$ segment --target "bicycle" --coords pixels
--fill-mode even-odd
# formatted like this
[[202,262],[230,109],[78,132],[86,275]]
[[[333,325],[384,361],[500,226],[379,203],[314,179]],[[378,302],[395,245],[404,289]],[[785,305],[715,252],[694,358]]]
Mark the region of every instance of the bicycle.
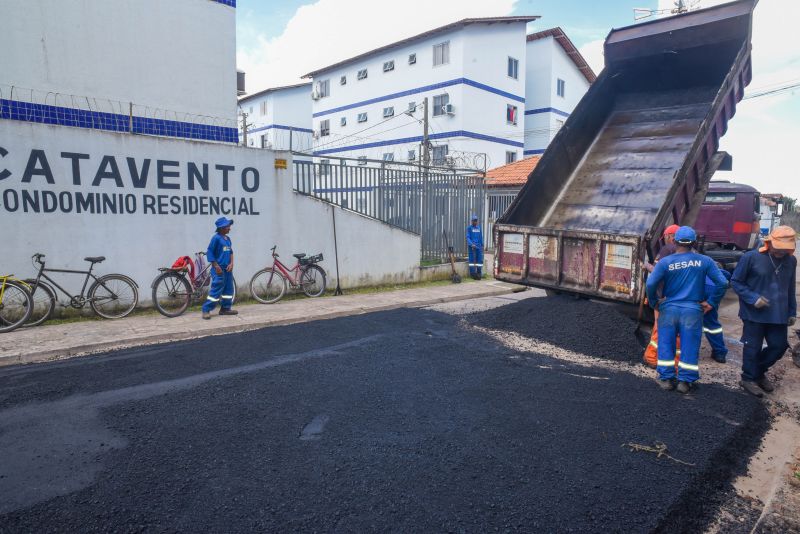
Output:
[[[32,312],[26,326],[35,326],[41,324],[51,317],[59,294],[53,285],[70,300],[61,306],[69,306],[75,309],[82,309],[88,303],[95,314],[106,319],[116,319],[125,317],[133,311],[138,303],[138,286],[134,280],[122,274],[109,274],[98,277],[93,272],[95,264],[105,261],[105,256],[83,258],[91,264],[88,270],[59,269],[47,268],[43,260],[45,254],[37,253],[32,256],[32,260],[39,265],[36,278],[25,280],[31,287],[31,293],[33,300]],[[79,295],[73,295],[45,273],[85,274],[85,278]],[[86,289],[91,278],[93,283]],[[48,284],[41,279],[47,280]]]
[[283,297],[287,288],[287,280],[293,289],[301,289],[308,297],[317,297],[323,294],[326,288],[326,275],[324,270],[316,264],[323,260],[323,255],[319,254],[315,256],[307,257],[305,253],[293,254],[298,262],[290,269],[281,262],[276,251],[277,246],[273,246],[271,250],[273,259],[273,265],[257,272],[250,281],[250,292],[254,299],[261,303],[268,304],[275,303]]
[[[152,296],[154,305],[161,314],[167,317],[177,317],[183,314],[188,308],[192,300],[199,300],[210,285],[212,264],[206,264],[203,258],[206,253],[201,251],[195,254],[195,264],[197,272],[196,276],[186,275],[190,267],[174,268],[159,268],[160,274],[152,281]],[[235,301],[236,293],[236,284],[234,278],[234,289],[233,296]]]
[[11,275],[0,275],[0,333],[4,333],[9,332],[23,325],[29,318],[33,308],[33,302],[30,291],[30,286],[23,281],[15,278]]

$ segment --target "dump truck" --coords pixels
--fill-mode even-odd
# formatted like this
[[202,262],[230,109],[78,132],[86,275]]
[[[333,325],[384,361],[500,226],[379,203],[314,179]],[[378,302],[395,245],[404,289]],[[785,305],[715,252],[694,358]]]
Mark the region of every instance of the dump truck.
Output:
[[662,245],[663,229],[672,224],[694,224],[714,172],[731,159],[718,151],[720,141],[751,78],[751,35],[753,10],[757,0],[743,0],[612,30],[604,43],[605,67],[553,139],[518,195],[494,226],[494,277],[504,281],[640,306],[645,295],[643,261],[653,261]]

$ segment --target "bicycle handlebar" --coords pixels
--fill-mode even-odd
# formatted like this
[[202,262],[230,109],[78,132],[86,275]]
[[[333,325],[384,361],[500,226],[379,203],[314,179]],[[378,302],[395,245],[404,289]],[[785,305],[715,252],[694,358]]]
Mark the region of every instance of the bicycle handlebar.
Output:
[[33,260],[39,263],[41,263],[41,259],[45,257],[45,254],[39,253],[35,253],[32,257]]
[[200,251],[195,254],[199,255],[204,256],[206,255],[206,252],[204,251]]
[[277,245],[276,245],[271,248],[271,252],[273,257],[279,257],[279,256],[276,252]]

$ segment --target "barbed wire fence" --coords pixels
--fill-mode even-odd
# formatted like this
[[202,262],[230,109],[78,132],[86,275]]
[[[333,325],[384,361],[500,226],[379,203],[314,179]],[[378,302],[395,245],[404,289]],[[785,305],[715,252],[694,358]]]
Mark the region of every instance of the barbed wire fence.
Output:
[[0,83],[0,119],[6,119],[135,134],[173,137],[230,143],[238,143],[237,120],[177,111],[124,101],[32,89]]

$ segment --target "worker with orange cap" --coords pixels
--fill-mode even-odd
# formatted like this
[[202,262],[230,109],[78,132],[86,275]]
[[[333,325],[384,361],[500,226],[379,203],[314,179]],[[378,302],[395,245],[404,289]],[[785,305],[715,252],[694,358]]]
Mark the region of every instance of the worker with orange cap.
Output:
[[744,343],[741,386],[748,392],[759,397],[774,390],[774,386],[765,374],[784,354],[789,347],[788,338],[788,327],[795,323],[797,311],[796,292],[796,276],[797,260],[794,256],[796,245],[796,232],[789,226],[777,226],[766,239],[763,247],[746,252],[738,263],[731,280],[731,284],[739,297],[740,305],[739,317],[743,320],[743,332],[742,339]]
[[[658,356],[658,335],[657,324],[658,312],[656,309],[655,313],[656,317],[656,321],[653,325],[650,341],[645,350],[643,358],[645,364],[652,368],[656,368]],[[668,226],[663,232],[664,244],[660,249],[656,257],[656,262],[660,261],[659,260],[675,253],[676,249],[675,238],[675,234],[680,227],[676,224]],[[653,271],[655,265],[645,262],[644,267],[649,273]],[[677,350],[680,354],[680,345],[678,340]]]

